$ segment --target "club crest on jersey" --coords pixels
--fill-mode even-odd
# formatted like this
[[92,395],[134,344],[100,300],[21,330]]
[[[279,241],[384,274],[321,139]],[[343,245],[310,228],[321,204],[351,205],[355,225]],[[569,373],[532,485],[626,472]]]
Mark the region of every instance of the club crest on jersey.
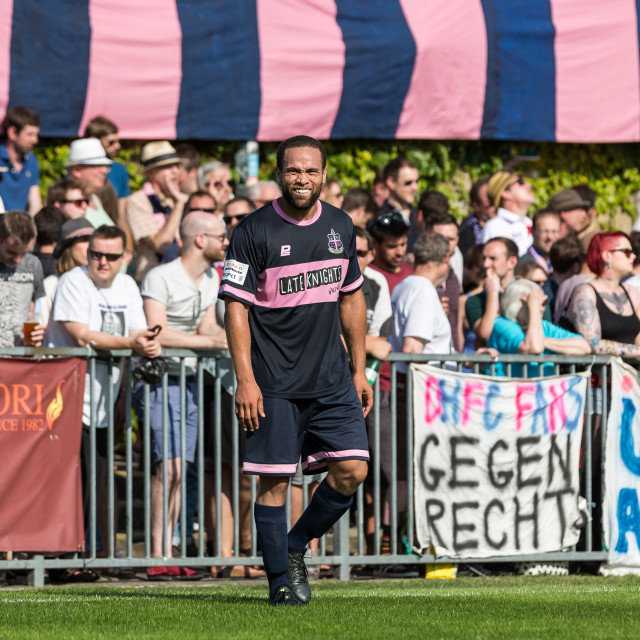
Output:
[[340,234],[336,233],[332,227],[330,234],[327,235],[329,241],[328,246],[329,251],[334,254],[339,254],[343,252],[344,248],[340,238]]

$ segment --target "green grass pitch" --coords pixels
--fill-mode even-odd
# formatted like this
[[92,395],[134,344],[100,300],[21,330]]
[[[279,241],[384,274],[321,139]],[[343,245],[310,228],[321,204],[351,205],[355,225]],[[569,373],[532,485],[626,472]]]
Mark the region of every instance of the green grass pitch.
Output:
[[348,639],[461,638],[560,638],[564,640],[592,638],[640,638],[640,578],[600,578],[589,576],[571,576],[566,578],[548,577],[522,578],[515,577],[469,578],[446,580],[378,581],[312,584],[314,598],[306,608],[267,607],[265,586],[228,583],[205,586],[124,586],[50,587],[39,589],[0,589],[0,639],[98,639],[151,638],[185,640],[189,638],[242,639],[246,638],[308,640]]

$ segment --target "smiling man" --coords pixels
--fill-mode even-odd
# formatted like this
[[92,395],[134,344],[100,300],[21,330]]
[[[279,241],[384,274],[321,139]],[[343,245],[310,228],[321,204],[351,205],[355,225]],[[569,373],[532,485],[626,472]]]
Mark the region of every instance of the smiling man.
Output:
[[[283,196],[242,220],[235,228],[227,254],[219,296],[226,302],[225,326],[238,383],[235,401],[238,422],[248,432],[243,471],[260,477],[254,513],[268,579],[271,605],[302,606],[312,597],[303,558],[310,539],[321,537],[351,506],[353,494],[367,475],[368,448],[364,418],[372,405],[372,391],[364,373],[366,313],[353,224],[345,212],[318,200],[326,174],[326,155],[322,143],[304,135],[284,140],[278,148],[276,174]],[[328,469],[328,475],[315,492],[310,504],[287,536],[285,502],[290,478],[294,476],[301,454],[303,471],[310,474]],[[348,351],[340,340],[341,328]]]

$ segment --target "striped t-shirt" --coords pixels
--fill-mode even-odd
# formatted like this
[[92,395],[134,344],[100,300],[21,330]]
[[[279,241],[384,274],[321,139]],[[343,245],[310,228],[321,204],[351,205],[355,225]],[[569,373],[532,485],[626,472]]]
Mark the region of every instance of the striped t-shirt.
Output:
[[326,396],[352,382],[346,353],[340,338],[339,313],[339,298],[341,293],[351,293],[361,287],[363,281],[357,261],[355,234],[351,219],[343,211],[318,200],[317,212],[313,219],[301,222],[288,217],[275,200],[240,222],[234,230],[227,253],[219,297],[231,297],[251,305],[249,318],[252,340],[252,362],[255,378],[264,396],[286,398],[310,398]]

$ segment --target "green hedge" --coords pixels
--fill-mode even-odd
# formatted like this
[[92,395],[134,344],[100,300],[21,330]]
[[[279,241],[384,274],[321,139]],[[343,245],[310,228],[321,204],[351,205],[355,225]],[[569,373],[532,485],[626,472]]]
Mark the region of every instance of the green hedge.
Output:
[[[360,141],[330,141],[326,143],[328,158],[328,176],[339,180],[344,191],[357,186],[371,187],[375,173],[393,157],[400,154],[408,156],[419,168],[421,189],[431,188],[439,190],[449,197],[453,212],[460,218],[468,212],[468,190],[475,179],[492,173],[517,155],[540,156],[537,162],[522,162],[517,167],[530,177],[539,207],[544,206],[552,194],[561,189],[579,183],[588,183],[599,195],[597,206],[602,227],[625,227],[636,215],[633,193],[640,190],[640,173],[636,165],[636,144],[581,145],[575,144],[497,142],[492,141]],[[51,181],[64,175],[69,141],[44,140],[35,150],[40,162],[43,193]],[[125,163],[131,177],[132,190],[139,189],[144,179],[136,163],[140,150],[140,143],[125,141],[118,160]],[[204,159],[215,158],[233,165],[238,143],[207,143],[195,142]],[[273,180],[277,143],[261,143],[260,148],[260,178]]]

